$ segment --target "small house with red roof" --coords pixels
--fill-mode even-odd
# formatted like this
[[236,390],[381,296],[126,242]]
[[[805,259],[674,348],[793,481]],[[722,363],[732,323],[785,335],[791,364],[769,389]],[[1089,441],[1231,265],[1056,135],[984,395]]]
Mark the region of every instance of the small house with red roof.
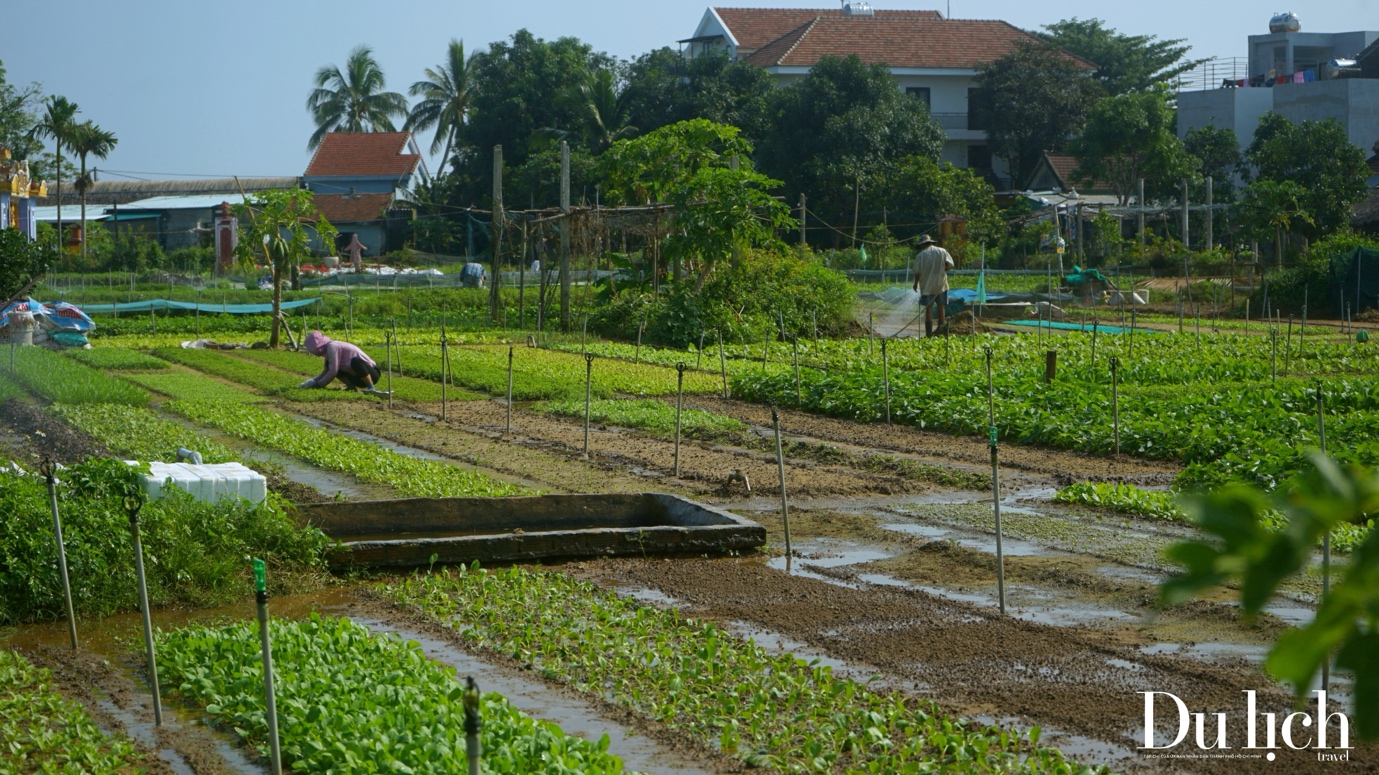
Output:
[[365,255],[376,256],[400,246],[402,227],[411,216],[411,211],[395,209],[397,195],[408,189],[421,164],[421,156],[409,132],[374,132],[370,133],[327,133],[317,148],[303,176],[303,184],[313,192],[315,205],[340,232],[340,244],[347,244],[354,234],[366,246]]
[[866,64],[886,64],[902,90],[924,101],[947,136],[941,159],[959,167],[982,171],[1007,186],[1005,164],[992,158],[975,94],[980,66],[1014,51],[1019,43],[1039,41],[1035,36],[1004,21],[947,19],[937,10],[877,10],[858,0],[844,0],[841,10],[708,7],[692,37],[680,41],[688,57],[717,54],[762,67],[784,85],[804,78],[823,57],[856,55]]

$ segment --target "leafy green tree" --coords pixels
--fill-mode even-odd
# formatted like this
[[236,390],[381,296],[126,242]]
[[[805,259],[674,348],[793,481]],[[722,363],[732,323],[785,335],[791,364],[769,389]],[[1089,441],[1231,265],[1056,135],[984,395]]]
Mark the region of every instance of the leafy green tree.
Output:
[[89,120],[76,126],[73,130],[69,140],[72,152],[80,158],[80,175],[73,184],[81,195],[81,220],[83,227],[82,255],[85,256],[87,251],[86,228],[86,203],[87,193],[94,183],[94,177],[87,169],[88,157],[92,156],[104,160],[119,142],[115,133],[102,129]]
[[983,65],[977,81],[987,126],[988,142],[993,156],[1007,160],[1010,167],[1013,187],[1022,185],[1046,151],[1062,149],[1069,140],[1081,131],[1086,116],[1103,92],[1102,86],[1090,75],[1088,66],[1068,55],[1052,43],[1022,42],[1013,52]]
[[[561,97],[586,82],[593,70],[613,68],[615,62],[605,54],[595,53],[589,45],[571,37],[548,41],[536,37],[523,28],[509,40],[492,43],[487,50],[476,52],[471,61],[474,96],[471,103],[471,115],[463,133],[467,144],[473,150],[471,164],[485,168],[490,165],[490,152],[495,145],[502,145],[505,164],[518,167],[525,162],[530,138],[543,127],[573,132],[582,126],[584,117],[578,114],[579,107]],[[476,178],[487,180],[486,174]]]
[[1276,265],[1282,269],[1285,236],[1299,226],[1313,226],[1316,222],[1315,216],[1307,207],[1308,191],[1294,181],[1258,180],[1247,186],[1235,208],[1237,220],[1244,226],[1246,233],[1257,239],[1275,239]]
[[1245,173],[1244,158],[1241,152],[1237,135],[1232,129],[1208,125],[1189,130],[1183,141],[1185,150],[1197,160],[1200,174],[1213,177],[1214,197],[1220,201],[1230,201],[1234,200],[1235,178]]
[[11,298],[28,284],[39,279],[56,260],[57,254],[50,246],[38,241],[31,241],[18,229],[0,229],[0,304]]
[[471,60],[466,58],[463,41],[452,39],[448,45],[446,61],[435,68],[426,68],[426,78],[412,84],[408,92],[413,96],[422,98],[411,110],[404,125],[404,130],[422,132],[435,128],[435,135],[429,151],[433,154],[444,145],[440,164],[446,165],[452,149],[457,145],[473,97]]
[[1363,151],[1349,141],[1345,128],[1333,118],[1294,124],[1281,115],[1270,112],[1261,117],[1253,141],[1245,153],[1255,172],[1255,179],[1260,181],[1293,182],[1303,188],[1302,208],[1313,217],[1303,232],[1313,238],[1347,228],[1352,217],[1352,207],[1365,199],[1369,192],[1367,180],[1371,174]]
[[938,160],[945,136],[921,100],[901,92],[889,70],[882,64],[866,65],[856,55],[845,58],[824,57],[803,80],[777,91],[773,117],[775,126],[762,144],[761,165],[766,172],[785,181],[788,196],[802,192],[808,195],[811,209],[835,220],[850,212],[856,220],[861,192],[881,183],[899,160],[916,155]]
[[1175,117],[1166,92],[1157,90],[1124,94],[1101,99],[1092,109],[1081,134],[1070,143],[1070,150],[1078,157],[1079,165],[1075,173],[1078,178],[1105,181],[1111,185],[1124,207],[1137,192],[1139,178],[1152,178],[1162,181],[1174,181],[1193,175],[1196,160],[1187,153],[1175,130]]
[[305,189],[266,190],[256,194],[249,202],[235,205],[234,209],[243,231],[235,252],[242,262],[253,266],[262,257],[271,268],[273,281],[272,313],[273,319],[269,346],[277,348],[282,321],[281,306],[283,283],[290,271],[311,255],[311,240],[313,232],[323,246],[332,246],[338,230],[314,207],[312,192]]
[[957,216],[967,220],[967,241],[995,245],[1005,231],[1005,223],[996,205],[993,188],[982,176],[971,170],[957,168],[948,163],[939,163],[928,157],[912,156],[899,161],[876,193],[878,202],[890,202],[902,208],[905,219],[930,224],[945,216]]
[[21,160],[29,159],[41,150],[43,143],[27,134],[37,120],[34,113],[40,90],[37,83],[21,88],[9,83],[6,78],[6,70],[0,61],[0,147],[8,147],[14,159]]
[[545,127],[534,132],[529,141],[527,149],[529,155],[547,151],[561,141],[568,141],[573,148],[581,144],[593,154],[602,153],[615,141],[636,135],[637,128],[628,123],[627,101],[619,91],[614,73],[610,69],[596,68],[586,73],[582,79],[566,88],[557,98],[564,104],[572,123],[569,128]]
[[1148,91],[1159,86],[1168,86],[1178,76],[1192,69],[1205,60],[1190,60],[1184,59],[1191,47],[1184,44],[1186,39],[1158,40],[1155,35],[1122,35],[1099,19],[1081,20],[1074,18],[1043,26],[1047,38],[1061,49],[1096,64],[1093,77],[1101,83],[1107,93],[1114,96],[1134,92]]
[[681,54],[668,48],[661,48],[639,57],[628,64],[624,97],[628,107],[628,122],[645,132],[682,121],[701,118],[717,123],[739,127],[744,137],[755,145],[762,142],[771,128],[770,112],[776,88],[771,75],[761,68],[742,62],[733,62],[724,54],[705,54],[686,61]]
[[714,123],[705,119],[696,119],[670,125],[632,140],[615,143],[602,158],[607,186],[605,193],[610,204],[641,205],[668,202],[674,194],[690,185],[690,180],[703,168],[731,166],[733,157],[738,157],[740,166],[751,157],[752,147],[742,136],[737,127]]
[[44,112],[29,131],[28,136],[33,139],[44,138],[51,139],[54,143],[54,152],[57,162],[55,166],[56,175],[57,225],[56,230],[60,244],[63,240],[63,234],[61,212],[62,150],[63,144],[69,142],[77,123],[75,116],[79,111],[78,106],[61,96],[53,95],[44,102]]
[[[1344,466],[1316,452],[1310,470],[1272,494],[1241,484],[1229,485],[1216,492],[1185,499],[1184,508],[1210,540],[1180,543],[1169,550],[1169,557],[1185,569],[1162,586],[1161,600],[1167,604],[1180,603],[1207,590],[1228,584],[1238,587],[1243,614],[1257,616],[1284,581],[1311,567],[1315,548],[1324,535],[1342,523],[1373,524],[1372,515],[1379,512],[1379,475],[1355,465]],[[1379,530],[1371,529],[1339,574],[1309,624],[1282,633],[1263,664],[1269,673],[1292,686],[1300,700],[1307,695],[1320,668],[1334,659],[1335,666],[1354,674],[1355,733],[1362,738],[1379,738]],[[1282,519],[1283,529],[1270,529]]]
[[358,46],[351,52],[343,72],[336,65],[327,65],[318,70],[314,79],[315,87],[309,95],[306,104],[317,126],[308,143],[308,149],[315,149],[328,132],[396,132],[392,117],[408,115],[406,98],[399,93],[384,91],[386,84],[383,72],[368,46]]

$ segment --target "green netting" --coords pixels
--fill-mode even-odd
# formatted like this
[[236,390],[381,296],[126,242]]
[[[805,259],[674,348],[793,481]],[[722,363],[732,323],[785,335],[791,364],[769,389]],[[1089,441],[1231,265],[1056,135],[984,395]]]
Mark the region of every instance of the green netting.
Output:
[[[84,305],[80,308],[88,314],[116,312],[135,313],[157,310],[173,310],[194,311],[199,308],[201,312],[228,314],[263,314],[272,313],[272,303],[248,304],[225,304],[181,302],[164,299],[149,300],[116,304],[100,304]],[[293,309],[321,302],[320,297],[280,303],[281,310]]]

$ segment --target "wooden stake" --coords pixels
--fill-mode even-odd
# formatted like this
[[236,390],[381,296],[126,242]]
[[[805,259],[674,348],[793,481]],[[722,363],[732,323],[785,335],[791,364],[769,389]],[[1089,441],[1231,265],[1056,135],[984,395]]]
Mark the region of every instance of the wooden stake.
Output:
[[778,468],[780,483],[781,509],[785,538],[787,571],[789,573],[792,554],[787,494],[779,416],[776,409],[773,405],[771,408]]
[[985,351],[988,388],[989,418],[989,442],[991,454],[992,473],[993,510],[995,520],[999,610],[1003,616],[1006,612],[1005,597],[1002,534],[1000,507],[998,432],[994,416],[994,392],[992,372],[992,349],[986,346]]
[[677,375],[677,393],[674,451],[674,466],[673,475],[676,479],[680,477],[680,459],[681,425],[683,401],[683,392],[684,372],[688,368],[686,364],[679,361],[676,365]]

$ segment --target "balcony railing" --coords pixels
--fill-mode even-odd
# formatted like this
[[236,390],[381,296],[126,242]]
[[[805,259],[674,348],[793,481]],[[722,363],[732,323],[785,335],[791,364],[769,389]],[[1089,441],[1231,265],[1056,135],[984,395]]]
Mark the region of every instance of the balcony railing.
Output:
[[934,120],[945,130],[969,130],[984,131],[987,127],[983,125],[978,114],[970,113],[930,113]]
[[1199,91],[1223,88],[1228,82],[1233,84],[1241,80],[1250,78],[1248,57],[1218,57],[1204,62],[1177,77],[1173,83],[1177,91]]

